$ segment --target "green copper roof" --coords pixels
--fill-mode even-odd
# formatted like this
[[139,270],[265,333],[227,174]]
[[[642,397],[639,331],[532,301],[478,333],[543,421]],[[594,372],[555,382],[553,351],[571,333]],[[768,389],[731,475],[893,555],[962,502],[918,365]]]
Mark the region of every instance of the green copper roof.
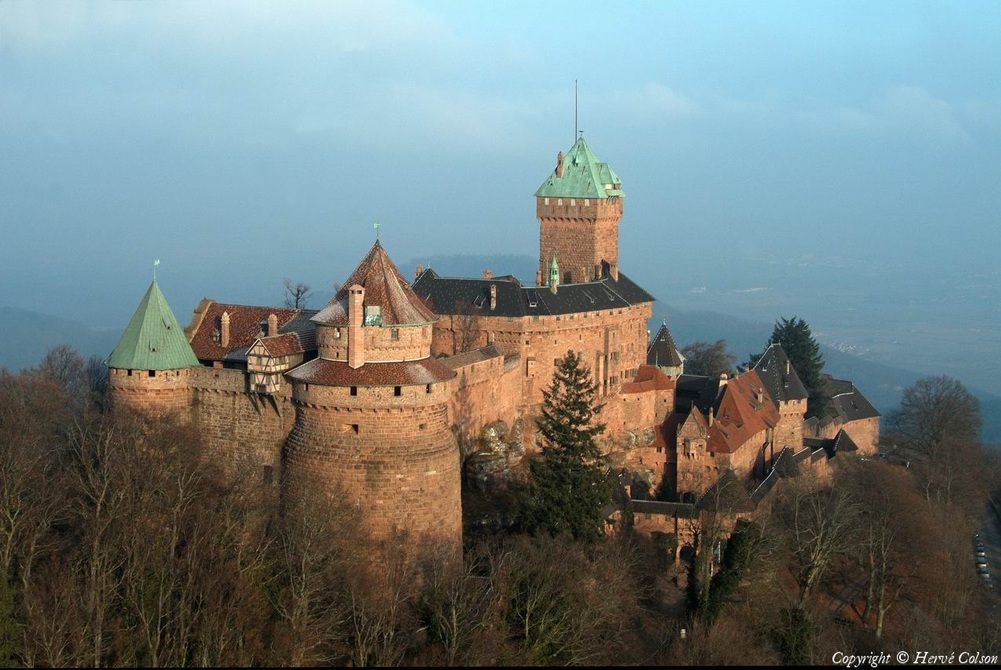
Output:
[[580,137],[563,158],[563,176],[557,176],[558,169],[551,174],[534,195],[541,197],[606,198],[613,196],[623,196],[620,179],[608,165],[597,158],[584,139]]
[[154,279],[106,363],[108,367],[120,369],[159,370],[176,369],[200,365],[181,327]]

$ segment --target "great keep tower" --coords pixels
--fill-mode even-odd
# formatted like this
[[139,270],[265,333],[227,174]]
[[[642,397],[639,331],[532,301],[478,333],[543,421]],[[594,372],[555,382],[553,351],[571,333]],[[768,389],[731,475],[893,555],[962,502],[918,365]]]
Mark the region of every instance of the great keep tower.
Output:
[[286,480],[293,496],[297,481],[304,477],[340,488],[349,502],[362,510],[365,524],[375,539],[384,541],[397,531],[434,536],[453,542],[456,550],[461,548],[461,485],[459,448],[448,419],[448,403],[454,371],[431,355],[432,329],[437,317],[412,291],[378,241],[329,303],[311,319],[316,324],[317,357],[286,374],[291,383],[295,420],[285,448]]
[[566,154],[559,152],[555,169],[536,192],[537,215],[540,225],[540,283],[549,284],[548,271],[554,259],[561,272],[560,281],[565,284],[589,282],[608,277],[618,278],[618,227],[623,211],[623,193],[620,179],[610,167],[597,158],[584,139],[580,137]]

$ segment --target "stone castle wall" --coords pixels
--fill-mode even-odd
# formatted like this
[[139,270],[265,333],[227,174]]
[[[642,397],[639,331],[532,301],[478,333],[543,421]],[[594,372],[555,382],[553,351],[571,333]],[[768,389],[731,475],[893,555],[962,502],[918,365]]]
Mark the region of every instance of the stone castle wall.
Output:
[[776,454],[785,447],[796,449],[803,444],[804,430],[804,417],[807,401],[803,399],[783,402],[779,404],[780,419],[774,430],[774,441]]
[[565,284],[568,273],[572,283],[586,282],[600,278],[599,268],[602,260],[616,266],[618,262],[618,224],[623,212],[623,198],[608,198],[600,199],[539,197],[537,201],[537,214],[540,224],[540,268],[543,278],[548,282],[549,264],[555,255],[560,271],[560,281]]
[[186,420],[190,419],[191,391],[191,380],[195,369],[189,368],[174,370],[132,370],[109,368],[109,392],[114,405],[159,415],[176,414]]
[[191,419],[210,449],[227,456],[234,464],[244,459],[276,475],[280,465],[281,447],[291,429],[294,417],[290,385],[286,382],[281,383],[278,394],[249,393],[247,373],[239,369],[215,368],[204,367],[195,369],[192,378],[192,392]]
[[879,438],[880,416],[841,423],[841,420],[828,420],[818,426],[815,436],[828,439],[835,438],[840,430],[844,430],[858,447],[860,455],[874,455],[878,450]]
[[510,427],[519,414],[520,396],[520,362],[515,358],[506,360],[502,355],[456,368],[457,375],[453,382],[453,389],[448,402],[449,423],[456,428],[456,434],[462,444],[467,445],[474,441],[484,427],[496,421],[505,421]]
[[[435,330],[432,351],[436,354],[451,355],[461,350],[455,341],[471,328],[475,329],[475,337],[467,337],[471,350],[493,343],[506,354],[520,356],[522,385],[519,395],[521,408],[527,409],[542,402],[542,392],[551,382],[555,363],[571,349],[582,355],[604,397],[616,394],[620,385],[633,377],[640,366],[646,363],[646,350],[648,342],[648,321],[652,312],[652,304],[646,303],[627,308],[551,316],[510,317],[479,315],[474,318],[459,316],[443,316]],[[620,408],[616,405],[608,410],[614,414],[607,419],[621,426]]]
[[[368,326],[360,329],[363,340],[365,360],[370,362],[412,360],[427,357],[429,353],[428,344],[431,340],[431,324],[421,324],[420,325]],[[350,340],[350,330],[347,325],[340,326],[318,325],[316,331],[319,356],[330,360],[348,360],[348,347]]]
[[406,530],[417,535],[429,534],[461,543],[461,483],[458,447],[448,421],[448,384],[433,384],[430,394],[424,385],[403,387],[403,397],[393,396],[393,389],[359,387],[353,397],[346,388],[301,384],[294,389],[296,420],[286,445],[287,474],[293,489],[298,478],[306,477],[341,489],[348,500],[360,508],[366,526],[376,539],[388,539],[395,531]]

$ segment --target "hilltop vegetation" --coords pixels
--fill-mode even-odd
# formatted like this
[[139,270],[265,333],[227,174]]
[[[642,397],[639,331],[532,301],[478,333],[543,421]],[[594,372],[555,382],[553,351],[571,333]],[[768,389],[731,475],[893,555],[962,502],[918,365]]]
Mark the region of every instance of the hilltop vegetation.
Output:
[[[838,455],[831,486],[803,477],[791,480],[719,550],[720,571],[699,572],[673,560],[663,538],[643,538],[625,525],[602,537],[577,540],[546,525],[536,534],[480,527],[469,533],[461,562],[416,538],[396,537],[387,562],[370,560],[380,550],[360,534],[354,509],[333,496],[310,492],[308,508],[282,509],[275,486],[203,449],[198,435],[184,424],[105,409],[101,381],[82,360],[65,350],[34,369],[0,375],[0,491],[7,513],[0,521],[0,557],[7,579],[0,581],[0,658],[5,665],[222,665],[667,664],[829,663],[834,652],[862,653],[905,648],[945,653],[959,649],[1001,654],[999,621],[985,614],[988,602],[973,570],[970,536],[982,519],[985,497],[1001,483],[998,460],[967,440],[940,445],[923,460],[917,443],[911,467]],[[948,463],[948,477],[938,476],[941,463]]]

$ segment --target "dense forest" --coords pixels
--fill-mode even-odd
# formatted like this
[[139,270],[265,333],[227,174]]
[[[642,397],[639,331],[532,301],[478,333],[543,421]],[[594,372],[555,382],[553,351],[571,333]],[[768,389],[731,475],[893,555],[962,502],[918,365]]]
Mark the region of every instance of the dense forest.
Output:
[[[978,421],[976,405],[943,405],[966,397],[946,379],[923,380],[909,390],[899,411],[887,419],[887,442],[899,449],[895,458],[864,460],[843,453],[834,458],[830,483],[800,477],[784,481],[750,519],[739,521],[728,541],[675,562],[669,538],[633,533],[627,510],[613,528],[578,523],[595,517],[592,503],[569,516],[540,489],[565,472],[615,500],[615,491],[580,468],[581,463],[601,464],[592,451],[593,413],[576,405],[576,456],[544,450],[504,492],[464,492],[465,555],[453,557],[432,542],[402,535],[379,547],[366,540],[355,509],[328,490],[307,491],[294,505],[280,498],[278,482],[261,480],[259,468],[204,449],[196,431],[179,421],[110,410],[102,366],[64,347],[51,350],[38,366],[15,374],[0,370],[0,557],[6,578],[0,581],[0,664],[11,666],[132,666],[710,664],[831,663],[834,654],[904,650],[1001,654],[1001,625],[994,614],[997,592],[984,588],[973,567],[972,537],[985,518],[985,503],[1001,482],[997,452],[983,449],[966,428]],[[547,431],[568,442],[565,410],[554,396]],[[723,519],[701,518],[706,531]]]

